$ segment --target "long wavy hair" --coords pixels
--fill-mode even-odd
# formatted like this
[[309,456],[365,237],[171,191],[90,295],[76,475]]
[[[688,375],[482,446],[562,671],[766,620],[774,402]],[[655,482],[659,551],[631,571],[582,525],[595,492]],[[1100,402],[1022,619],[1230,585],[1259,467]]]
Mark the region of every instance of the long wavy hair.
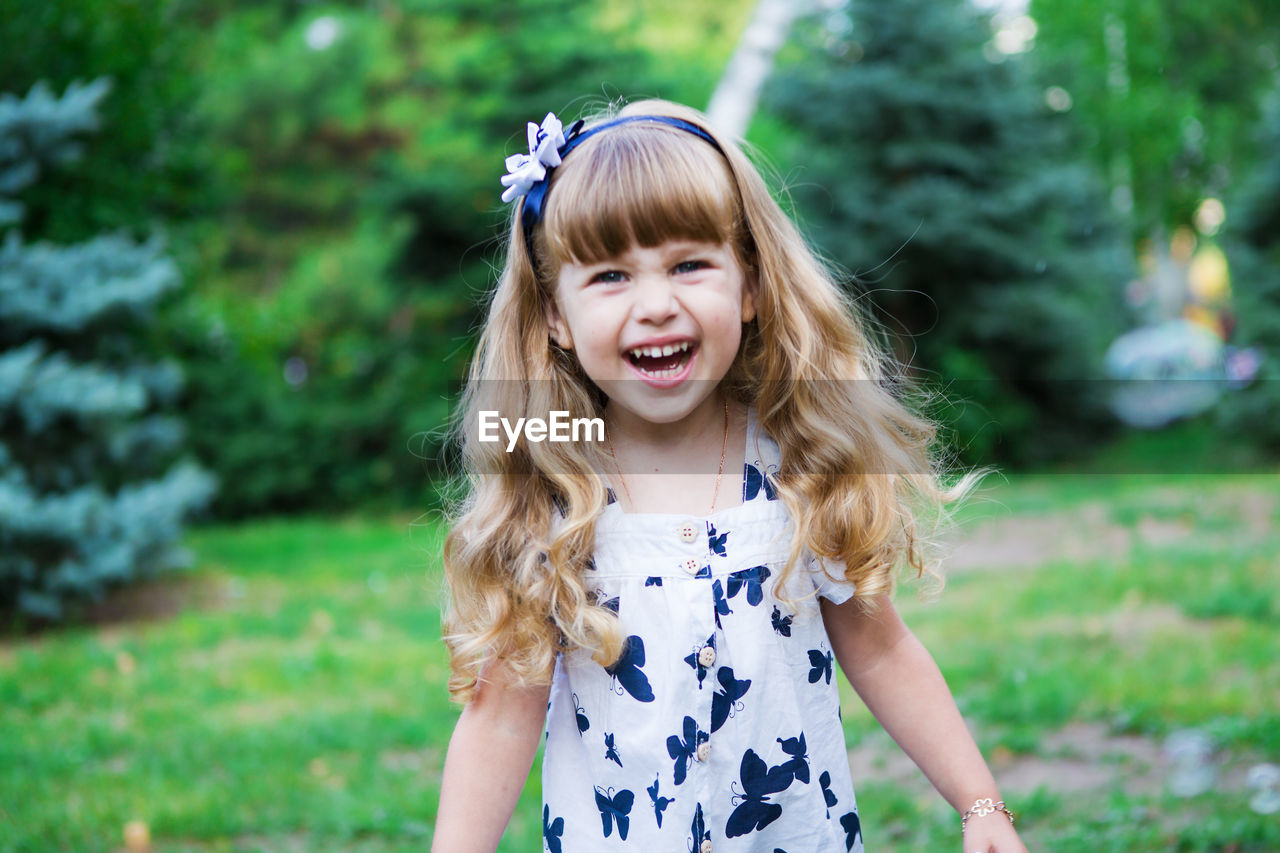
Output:
[[[598,442],[520,442],[508,453],[505,444],[478,440],[480,411],[500,411],[504,417],[545,417],[552,409],[602,418],[606,398],[580,368],[575,356],[552,342],[547,318],[562,263],[599,263],[637,245],[650,248],[673,238],[731,244],[754,289],[756,319],[745,325],[738,356],[720,385],[724,394],[757,408],[759,425],[781,448],[781,465],[772,480],[795,525],[790,555],[777,583],[781,590],[805,550],[841,569],[864,603],[893,590],[895,568],[904,563],[933,575],[932,546],[948,505],[972,488],[980,474],[974,471],[945,489],[943,468],[933,449],[937,427],[903,401],[902,369],[872,340],[869,321],[798,232],[738,144],[715,131],[701,113],[670,102],[647,100],[625,106],[615,115],[668,115],[696,124],[718,141],[721,151],[687,131],[656,123],[634,122],[616,126],[585,141],[553,172],[543,219],[527,245],[517,204],[511,214],[505,263],[491,299],[453,428],[470,489],[451,511],[443,561],[451,598],[444,629],[451,658],[450,694],[463,703],[472,697],[483,665],[498,658],[525,684],[546,684],[558,651],[586,648],[602,666],[616,661],[623,645],[616,614],[597,603],[584,575],[592,557],[596,519],[607,501]],[[558,506],[564,521],[551,524]]]

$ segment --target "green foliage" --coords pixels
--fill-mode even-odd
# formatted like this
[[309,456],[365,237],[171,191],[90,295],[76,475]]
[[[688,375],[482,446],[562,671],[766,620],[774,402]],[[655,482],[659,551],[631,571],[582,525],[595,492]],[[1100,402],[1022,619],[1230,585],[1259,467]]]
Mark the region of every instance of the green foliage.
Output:
[[572,114],[622,92],[657,92],[660,78],[613,25],[601,23],[593,5],[575,0],[532,0],[496,5],[418,0],[389,5],[335,4],[323,8],[225,2],[201,13],[209,32],[206,87],[198,107],[218,153],[217,178],[235,203],[199,232],[205,281],[175,324],[186,343],[191,378],[186,403],[196,449],[225,480],[217,510],[225,515],[384,501],[417,504],[431,499],[428,474],[440,467],[441,434],[477,319],[476,294],[491,284],[494,249],[506,212],[499,200],[503,157],[524,146],[524,125],[551,110]]
[[[79,242],[105,230],[126,228],[138,235],[154,230],[156,219],[179,218],[209,207],[215,196],[207,177],[208,151],[190,105],[197,85],[192,69],[198,57],[193,29],[177,25],[178,0],[0,0],[0,28],[4,46],[0,53],[0,80],[5,90],[24,93],[41,80],[60,92],[75,81],[105,76],[111,81],[114,96],[102,104],[102,121],[108,131],[97,138],[82,158],[51,173],[23,194],[28,210],[23,230],[30,239],[45,238],[60,243]],[[65,204],[66,198],[77,198],[78,204]]]
[[1133,236],[1142,238],[1163,227],[1189,225],[1202,198],[1221,195],[1244,179],[1261,150],[1250,132],[1258,118],[1258,94],[1271,86],[1280,60],[1276,45],[1280,30],[1280,7],[1269,0],[1239,0],[1229,3],[1203,3],[1190,0],[1032,0],[1028,12],[1037,22],[1034,57],[1045,68],[1045,83],[1066,89],[1079,125],[1085,132],[1082,148],[1114,185],[1131,188]]
[[192,432],[192,448],[233,485],[221,506],[225,514],[406,500],[425,495],[428,471],[413,456],[430,451],[414,441],[415,434],[447,420],[449,403],[433,373],[441,368],[439,353],[449,341],[433,342],[411,328],[415,315],[431,319],[438,302],[429,293],[409,304],[392,304],[384,274],[397,241],[393,230],[363,227],[352,236],[308,253],[287,276],[276,299],[236,305],[233,292],[191,301],[175,324],[185,330],[178,338],[191,343],[183,355],[188,371],[188,410],[201,421]]
[[[181,426],[169,413],[181,382],[176,364],[150,360],[142,331],[160,299],[179,285],[178,271],[156,241],[139,245],[122,235],[100,236],[74,246],[30,243],[13,227],[0,245],[0,614],[59,620],[83,600],[100,597],[107,588],[182,566],[186,556],[176,543],[184,517],[207,503],[214,486],[207,474],[190,463],[173,464],[182,436]],[[24,205],[14,200],[46,170],[79,157],[78,134],[97,125],[97,106],[109,88],[101,79],[86,86],[72,86],[58,99],[44,86],[34,86],[25,99],[0,94],[0,224],[21,224]]]
[[1028,71],[1015,62],[991,63],[982,54],[990,23],[960,2],[880,1],[852,5],[847,20],[835,12],[809,23],[803,56],[777,74],[769,92],[770,109],[798,136],[786,158],[806,170],[795,175],[793,194],[805,225],[826,254],[858,277],[850,286],[861,300],[873,300],[888,331],[901,331],[896,354],[916,370],[939,378],[954,407],[939,412],[965,461],[1038,462],[1078,449],[1106,431],[1110,420],[1100,390],[1101,354],[1120,326],[1119,286],[1130,273],[1123,238],[1107,217],[1105,200],[1089,168],[1071,158],[1072,129],[1046,111]]
[[621,0],[602,0],[598,5],[601,23],[619,38],[618,46],[640,51],[657,59],[660,64],[679,71],[668,75],[656,89],[631,88],[627,93],[636,97],[654,95],[697,107],[707,104],[733,52],[736,48],[756,8],[756,0],[647,0],[642,4]]
[[1244,181],[1233,205],[1225,241],[1232,259],[1234,312],[1238,319],[1232,343],[1237,346],[1258,348],[1263,359],[1253,384],[1229,396],[1219,407],[1220,424],[1240,441],[1280,453],[1280,92],[1274,94],[1256,135],[1261,149],[1266,153],[1255,171]]

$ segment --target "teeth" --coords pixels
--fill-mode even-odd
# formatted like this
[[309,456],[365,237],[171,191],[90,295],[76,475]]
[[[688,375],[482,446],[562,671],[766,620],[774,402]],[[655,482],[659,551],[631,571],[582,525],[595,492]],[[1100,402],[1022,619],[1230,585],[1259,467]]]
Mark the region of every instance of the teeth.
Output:
[[683,368],[674,368],[666,370],[659,370],[655,371],[642,368],[638,368],[645,374],[651,377],[660,379],[673,377],[680,373]]
[[662,346],[663,347],[641,347],[630,350],[630,354],[636,357],[662,357],[669,356],[678,352],[686,352],[690,347],[690,342],[686,341],[678,344]]

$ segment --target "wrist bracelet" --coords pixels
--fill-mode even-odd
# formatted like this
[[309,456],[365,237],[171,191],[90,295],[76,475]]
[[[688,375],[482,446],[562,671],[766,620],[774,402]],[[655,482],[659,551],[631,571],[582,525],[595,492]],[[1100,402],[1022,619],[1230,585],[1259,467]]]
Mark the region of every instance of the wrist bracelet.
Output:
[[983,817],[996,812],[1003,812],[1008,818],[1011,825],[1016,821],[1013,813],[1007,809],[1003,801],[994,801],[990,798],[983,798],[976,801],[962,816],[962,834],[967,827],[967,823],[970,817]]

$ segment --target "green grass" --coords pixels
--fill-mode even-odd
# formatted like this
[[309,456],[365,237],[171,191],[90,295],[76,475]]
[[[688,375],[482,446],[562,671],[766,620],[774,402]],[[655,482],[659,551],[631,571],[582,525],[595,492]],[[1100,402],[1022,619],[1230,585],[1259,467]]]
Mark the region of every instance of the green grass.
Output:
[[[118,851],[127,821],[144,821],[157,851],[422,851],[429,846],[443,756],[457,711],[446,699],[447,660],[440,639],[439,529],[407,520],[312,519],[199,529],[188,536],[199,563],[192,575],[157,585],[136,618],[0,641],[0,851]],[[991,479],[981,497],[960,514],[969,529],[1056,518],[1088,538],[1123,531],[1113,554],[955,573],[939,600],[922,602],[905,587],[898,600],[908,622],[932,649],[997,773],[1018,762],[1054,759],[1046,740],[1082,721],[1155,743],[1177,729],[1200,726],[1213,737],[1223,759],[1280,761],[1280,492],[1275,478],[1231,476],[1086,477],[1050,474]],[[1280,849],[1280,821],[1250,812],[1246,793],[1229,787],[1181,800],[1162,790],[1129,790],[1123,782],[1081,792],[1004,788],[1031,849],[1062,851],[1272,851]],[[873,774],[856,782],[868,845],[875,850],[922,851],[957,848],[956,818],[935,794]],[[541,849],[538,777],[536,766],[501,850],[532,853]],[[845,723],[851,746],[876,738],[877,725],[846,687]]]
[[1054,472],[1063,473],[1172,475],[1176,476],[1221,473],[1249,474],[1268,471],[1274,475],[1280,471],[1277,460],[1258,447],[1224,434],[1215,424],[1215,415],[1211,412],[1155,430],[1124,429],[1107,445],[1091,453],[1089,458],[1069,460],[1053,467]]

